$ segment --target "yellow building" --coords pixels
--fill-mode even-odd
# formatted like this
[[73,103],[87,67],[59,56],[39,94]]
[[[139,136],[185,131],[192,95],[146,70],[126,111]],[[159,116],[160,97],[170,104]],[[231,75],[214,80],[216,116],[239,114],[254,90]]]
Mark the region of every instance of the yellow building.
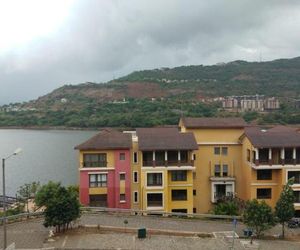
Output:
[[[295,181],[292,187],[294,191],[296,215],[300,217],[300,134],[298,129],[282,126],[277,126],[267,130],[247,125],[242,118],[182,118],[179,123],[179,127],[141,128],[128,132],[104,131],[77,147],[80,151],[80,199],[83,204],[88,205],[104,202],[107,207],[128,208],[139,210],[171,212],[196,213],[209,213],[221,199],[239,198],[243,200],[262,199],[274,208],[283,187],[292,176]],[[95,166],[90,163],[95,157],[99,160]]]
[[277,126],[267,130],[263,130],[257,127],[249,127],[245,129],[245,133],[240,139],[243,145],[242,156],[243,160],[242,177],[241,177],[244,181],[244,190],[242,198],[246,200],[251,199],[264,199],[268,204],[274,208],[282,190],[283,185],[285,185],[290,178],[294,177],[294,185],[292,186],[295,196],[295,202],[294,204],[297,216],[300,216],[300,133],[294,128],[282,126]]
[[243,189],[243,183],[242,179],[237,177],[241,176],[242,154],[242,145],[239,139],[243,134],[246,123],[241,118],[182,118],[179,123],[179,126],[182,132],[192,132],[196,139],[198,146],[195,163],[196,170],[194,176],[193,184],[194,190],[194,212],[201,213],[206,213],[210,211],[215,203],[221,198],[228,196],[232,197],[239,194]]
[[195,169],[193,159],[193,150],[197,149],[197,145],[192,133],[180,133],[177,128],[138,128],[133,138],[132,174],[133,178],[131,189],[133,193],[132,196],[132,208],[153,211],[176,212],[193,213],[193,172]]

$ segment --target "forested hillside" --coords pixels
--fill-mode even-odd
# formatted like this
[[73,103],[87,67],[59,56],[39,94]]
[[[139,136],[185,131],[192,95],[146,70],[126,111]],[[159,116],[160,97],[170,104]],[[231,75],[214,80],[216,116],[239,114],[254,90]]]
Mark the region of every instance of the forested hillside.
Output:
[[[121,78],[105,83],[87,83],[76,85],[66,85],[48,94],[30,102],[7,105],[3,106],[0,112],[0,126],[55,126],[78,127],[103,127],[107,126],[120,127],[133,127],[152,126],[164,124],[176,124],[181,116],[243,116],[246,120],[261,124],[278,123],[300,124],[300,111],[295,104],[295,100],[300,98],[300,57],[291,59],[282,59],[269,62],[253,62],[237,61],[210,66],[183,66],[170,69],[166,68],[134,72]],[[215,98],[233,95],[249,95],[256,94],[278,97],[281,103],[281,109],[273,113],[261,114],[254,112],[240,114],[227,112],[221,109],[221,103]]]

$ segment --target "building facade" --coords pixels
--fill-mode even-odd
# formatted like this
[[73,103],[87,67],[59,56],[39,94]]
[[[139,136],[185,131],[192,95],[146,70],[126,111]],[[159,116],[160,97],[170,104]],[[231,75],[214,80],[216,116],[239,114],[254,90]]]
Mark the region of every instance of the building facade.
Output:
[[[79,151],[80,165],[80,200],[82,204],[92,206],[104,206],[149,211],[179,212],[188,213],[209,213],[218,201],[225,198],[238,198],[243,200],[258,199],[263,199],[274,208],[283,187],[289,178],[294,178],[295,207],[296,214],[300,216],[300,135],[299,130],[290,127],[278,126],[265,130],[247,125],[241,118],[181,118],[178,127],[146,128],[139,128],[131,132],[103,131],[86,142],[76,147]],[[105,166],[94,165],[93,160],[96,156],[99,162],[105,161]],[[102,188],[101,183],[106,180],[106,184]]]
[[130,154],[131,150],[131,136],[117,131],[109,130],[104,130],[87,141],[75,147],[79,152],[79,187],[80,201],[83,205],[90,206],[96,206],[114,208],[131,208],[131,158]]

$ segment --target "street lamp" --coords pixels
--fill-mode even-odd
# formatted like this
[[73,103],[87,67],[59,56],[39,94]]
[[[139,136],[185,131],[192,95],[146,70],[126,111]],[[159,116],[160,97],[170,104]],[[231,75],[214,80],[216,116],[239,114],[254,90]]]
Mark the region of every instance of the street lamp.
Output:
[[5,184],[5,161],[11,157],[16,155],[22,152],[22,150],[21,148],[17,148],[14,152],[14,153],[2,159],[2,171],[3,189],[3,224],[3,233],[4,231],[3,239],[4,237],[3,244],[3,249],[5,250],[7,246],[7,238],[6,221],[6,201]]

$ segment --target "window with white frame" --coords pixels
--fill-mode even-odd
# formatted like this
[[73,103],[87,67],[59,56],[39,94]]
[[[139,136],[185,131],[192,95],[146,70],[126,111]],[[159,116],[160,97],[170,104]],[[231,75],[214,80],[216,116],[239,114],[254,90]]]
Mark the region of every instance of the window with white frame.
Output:
[[147,173],[147,186],[162,186],[162,173]]
[[137,164],[138,162],[138,154],[139,153],[135,152],[133,154],[133,163]]
[[106,187],[107,185],[107,174],[90,174],[89,177],[89,187]]
[[120,201],[124,202],[125,200],[126,202],[126,197],[124,193],[122,194],[120,194]]
[[163,194],[161,193],[147,193],[147,207],[163,207]]
[[134,191],[133,196],[134,200],[133,198],[134,202],[134,203],[138,203],[138,191]]
[[134,183],[138,183],[138,173],[139,172],[135,171],[133,173],[133,181]]
[[119,156],[119,160],[125,160],[125,153],[120,153]]

